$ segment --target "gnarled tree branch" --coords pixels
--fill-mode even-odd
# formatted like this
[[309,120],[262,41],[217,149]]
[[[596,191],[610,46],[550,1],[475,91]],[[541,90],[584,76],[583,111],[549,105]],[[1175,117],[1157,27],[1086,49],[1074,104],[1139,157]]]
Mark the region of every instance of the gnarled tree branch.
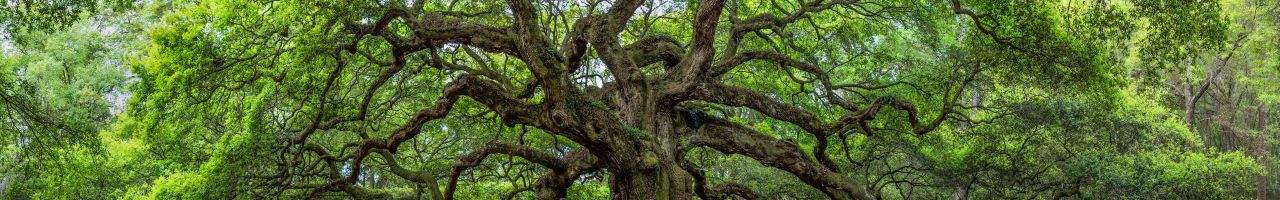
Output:
[[865,199],[869,198],[863,186],[836,172],[828,169],[808,158],[793,141],[785,140],[779,140],[741,125],[735,124],[726,120],[712,117],[709,123],[699,132],[699,136],[691,142],[691,147],[705,146],[727,154],[740,154],[754,159],[765,165],[786,171],[796,176],[809,185],[822,191],[829,197],[835,199]]

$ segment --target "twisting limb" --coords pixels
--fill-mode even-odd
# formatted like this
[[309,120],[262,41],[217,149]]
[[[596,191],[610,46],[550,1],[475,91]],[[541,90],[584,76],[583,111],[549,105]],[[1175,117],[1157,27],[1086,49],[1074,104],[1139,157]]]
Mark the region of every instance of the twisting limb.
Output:
[[452,199],[457,186],[457,182],[462,173],[470,168],[478,165],[488,156],[494,154],[501,154],[515,156],[543,166],[549,168],[551,172],[539,179],[534,186],[537,190],[540,199],[555,199],[564,197],[566,189],[582,174],[592,172],[598,169],[594,156],[584,151],[576,151],[567,155],[564,159],[556,157],[552,154],[525,146],[494,141],[479,149],[461,157],[454,166],[448,180],[444,194],[444,199]]
[[374,150],[381,155],[393,174],[397,176],[416,183],[422,183],[426,185],[433,199],[443,199],[443,196],[439,189],[438,183],[436,182],[435,175],[426,171],[417,171],[406,169],[398,163],[393,154],[385,150]]
[[[341,123],[362,120],[367,116],[369,106],[373,97],[384,83],[391,77],[397,74],[405,65],[405,55],[426,48],[448,43],[455,43],[479,47],[487,51],[515,54],[514,43],[507,35],[508,30],[478,25],[461,20],[449,19],[441,15],[429,14],[420,19],[413,18],[404,9],[390,8],[374,23],[367,25],[351,22],[347,23],[348,29],[355,34],[353,42],[341,50],[367,57],[372,62],[378,62],[374,58],[356,48],[360,38],[366,35],[372,35],[384,38],[392,45],[393,62],[381,64],[390,66],[374,80],[366,90],[359,107],[359,112],[354,116],[330,118],[322,122],[319,120],[324,119],[323,112],[319,113],[313,124],[306,128],[294,142],[299,143],[305,141],[315,130],[324,130]],[[396,19],[402,20],[414,30],[414,37],[407,39],[403,39],[385,28]],[[326,84],[326,89],[331,87],[332,83],[341,73],[344,63],[339,50],[334,56],[338,61],[338,66],[329,78],[330,82]],[[463,67],[447,65],[437,56],[432,58],[433,67],[442,69],[451,68],[467,70]],[[483,73],[493,78],[501,77]],[[321,97],[322,107],[325,99]],[[530,69],[535,71],[539,69]]]
[[589,32],[591,31],[594,18],[588,17],[586,18],[581,18],[575,21],[571,29],[560,46],[559,49],[561,53],[561,59],[564,64],[568,74],[573,74],[582,67],[582,63],[587,51],[587,45],[590,38]]
[[825,75],[826,72],[814,65],[798,61],[790,58],[786,55],[772,51],[746,51],[722,61],[714,66],[708,71],[708,75],[712,77],[719,77],[742,64],[751,61],[760,60],[773,62],[786,67],[793,67],[814,75]]
[[[838,172],[839,167],[832,161],[826,152],[828,139],[832,134],[848,132],[851,128],[856,128],[869,135],[874,133],[873,129],[867,125],[867,121],[873,120],[883,106],[889,106],[907,113],[907,119],[912,128],[911,133],[918,135],[922,135],[936,129],[948,116],[954,112],[955,102],[963,92],[964,87],[972,83],[981,68],[977,64],[961,82],[957,89],[952,90],[944,98],[943,106],[937,117],[922,123],[917,109],[911,102],[894,98],[884,97],[861,109],[834,122],[825,122],[806,110],[783,103],[769,97],[744,88],[711,84],[706,84],[693,94],[693,99],[703,100],[724,105],[748,107],[771,118],[794,124],[817,138],[813,153],[818,163],[829,170]],[[756,54],[747,51],[744,55],[753,55],[757,57],[787,63],[802,63],[786,58],[775,58],[774,54],[764,53]],[[820,73],[825,73],[813,67],[808,69]],[[805,64],[791,64],[799,66],[812,66]]]
[[519,55],[516,42],[509,34],[511,28],[497,28],[476,24],[462,20],[453,19],[437,14],[429,13],[418,19],[404,19],[405,23],[413,30],[413,37],[406,41],[403,45],[410,50],[419,49],[445,44],[460,44],[477,47],[490,52],[498,52],[513,55]]
[[693,93],[693,98],[731,106],[743,106],[761,113],[766,116],[796,125],[806,132],[812,134],[817,139],[817,143],[812,152],[822,166],[834,171],[839,169],[826,153],[828,139],[833,133],[837,124],[825,122],[810,111],[788,104],[782,103],[776,100],[750,90],[731,86],[715,85],[708,84]]
[[[675,69],[666,72],[666,80],[670,83],[663,90],[659,100],[661,102],[665,99],[671,98],[670,95],[675,95],[682,94],[698,83],[714,57],[716,50],[714,46],[716,31],[721,13],[725,4],[724,0],[701,1],[697,12],[694,17],[692,38],[690,44],[690,51]],[[675,102],[670,102],[673,106]]]
[[739,184],[733,183],[725,183],[710,189],[712,191],[728,195],[729,194],[735,195],[739,197],[747,200],[751,200],[758,199],[759,195],[745,186]]
[[368,139],[358,144],[359,147],[354,156],[351,166],[351,175],[342,179],[332,180],[328,186],[317,189],[312,195],[314,196],[335,187],[344,187],[353,184],[357,181],[363,166],[364,158],[374,149],[383,149],[390,150],[393,154],[400,143],[413,137],[420,133],[421,127],[426,122],[444,117],[452,107],[457,100],[460,90],[467,86],[467,82],[463,80],[473,80],[474,78],[457,81],[450,83],[446,88],[444,94],[437,102],[435,106],[421,110],[405,124],[384,141]]
[[531,186],[525,186],[527,187],[518,188],[512,191],[507,193],[502,199],[511,200],[516,199],[516,196],[523,192],[530,191],[534,190],[535,188]]
[[[326,107],[328,98],[326,98],[332,89],[338,79],[341,75],[346,63],[341,61],[339,52],[335,51],[333,57],[339,60],[334,70],[330,73],[325,86],[321,93],[321,97],[319,98],[318,111],[315,117],[312,121],[300,134],[298,138],[293,140],[290,144],[291,146],[305,143],[308,137],[321,127],[321,121],[325,116]],[[295,162],[300,161],[300,155],[294,158]]]
[[[310,198],[315,198],[324,192],[340,191],[359,199],[385,199],[390,197],[390,194],[370,191],[362,187],[348,184],[336,184],[330,182],[328,183],[314,184],[294,185],[290,184],[287,188],[294,189],[313,189]],[[329,179],[336,180],[341,179],[341,170],[338,166],[337,162],[341,162],[347,158],[339,158],[329,154],[327,150],[315,143],[307,143],[302,147],[306,151],[311,152],[319,156],[319,162],[322,163],[326,175]]]
[[[1001,37],[994,29],[999,28],[998,21],[993,23],[998,23],[993,27],[984,26],[984,18],[990,15],[978,14],[971,10],[962,6],[960,0],[951,0],[951,9],[957,14],[964,15],[970,18],[973,22],[975,27],[982,33],[991,37],[993,41],[1003,46],[1009,47],[1021,52],[1033,55],[1042,55],[1042,53],[1017,45],[1015,45],[1006,38]],[[989,20],[992,18],[985,18]]]
[[821,164],[828,169],[837,172],[841,171],[839,167],[835,163],[826,152],[829,145],[829,139],[832,134],[826,133],[821,134],[815,134],[815,144],[813,150],[813,154],[817,162]]
[[522,35],[528,35],[539,34],[542,32],[537,31],[540,27],[537,21],[538,15],[532,3],[527,0],[506,0],[507,3],[514,16],[514,20],[516,29],[521,29],[520,31]]
[[[596,52],[604,63],[612,75],[623,83],[627,83],[634,78],[632,75],[636,66],[618,42],[616,36],[624,30],[626,24],[635,13],[635,10],[645,2],[642,0],[622,0],[613,2],[607,13],[600,15],[589,16],[579,21],[577,26],[582,26],[588,31],[579,33],[585,35],[584,39],[595,48]],[[619,85],[625,90],[629,87],[628,83]]]
[[479,149],[460,157],[453,167],[449,176],[444,193],[444,199],[452,199],[457,186],[457,182],[462,173],[470,168],[478,165],[487,157],[492,154],[501,154],[519,157],[555,170],[562,169],[566,166],[565,161],[561,160],[550,154],[536,150],[526,146],[506,143],[495,141],[491,141]]
[[823,70],[814,64],[793,59],[786,55],[775,51],[747,51],[734,56],[714,66],[708,71],[708,75],[717,78],[746,62],[755,60],[759,60],[773,62],[785,68],[795,68],[813,75],[821,84],[824,91],[824,95],[827,101],[840,107],[847,110],[858,110],[857,106],[852,103],[845,100],[835,93],[832,86],[837,85],[830,81],[829,73]]
[[735,195],[741,198],[750,200],[757,199],[758,195],[753,191],[746,187],[741,185],[731,183],[727,183],[714,187],[709,187],[706,179],[705,172],[687,160],[681,159],[680,167],[691,175],[694,179],[694,192],[700,198],[705,200],[722,199],[729,199],[730,195]]
[[584,149],[580,149],[568,153],[565,157],[569,165],[563,170],[552,170],[538,179],[534,186],[537,191],[537,198],[549,200],[564,199],[567,195],[567,189],[584,174],[591,173],[598,171],[601,166],[597,164],[596,157]]
[[808,3],[798,10],[785,17],[781,18],[769,13],[757,15],[746,19],[734,25],[733,30],[734,33],[742,33],[777,27],[783,27],[796,21],[803,18],[807,18],[810,13],[821,12],[832,8],[837,5],[852,5],[862,2],[859,0],[835,0],[828,2],[821,0],[816,0]]
[[[442,96],[437,102],[435,106],[421,110],[408,121],[384,140],[368,139],[354,145],[358,146],[352,160],[351,171],[358,172],[362,170],[364,158],[374,150],[386,150],[394,155],[401,143],[413,138],[420,133],[423,123],[442,118],[447,115],[449,111],[461,95],[467,95],[497,112],[506,122],[535,123],[528,115],[530,108],[516,100],[497,90],[496,83],[482,80],[472,75],[464,75],[446,86]],[[326,191],[331,188],[354,184],[360,173],[352,173],[351,175],[341,179],[332,180],[328,186],[317,189],[313,195]]]
[[657,35],[642,38],[624,47],[632,56],[638,67],[643,67],[660,61],[665,63],[664,68],[672,68],[680,62],[683,54],[683,48],[678,41],[667,35]]
[[728,154],[737,154],[749,157],[765,165],[786,171],[796,176],[809,185],[822,191],[829,197],[833,199],[865,199],[869,197],[863,186],[839,173],[832,171],[809,159],[793,141],[775,139],[765,134],[721,118],[710,117],[708,123],[691,142],[690,147],[697,147],[704,146]]
[[557,79],[564,74],[564,70],[558,67],[558,62],[562,56],[554,51],[549,51],[553,46],[542,30],[537,19],[539,15],[530,1],[524,0],[507,0],[510,9],[514,16],[514,24],[511,28],[515,34],[511,36],[517,50],[516,55],[534,72],[534,76],[539,78],[543,83],[543,88],[547,90],[548,98],[555,100],[561,99],[565,93],[565,89],[556,84],[552,81],[544,81]]
[[913,103],[901,99],[890,97],[882,97],[873,102],[869,105],[853,114],[842,117],[839,121],[839,127],[834,128],[834,131],[839,132],[849,131],[856,128],[858,130],[869,135],[873,134],[875,130],[869,127],[866,122],[874,119],[884,105],[907,113],[907,120],[912,129],[907,132],[917,135],[922,135],[932,131],[941,125],[950,115],[955,113],[958,106],[956,102],[964,93],[964,89],[974,81],[982,70],[981,65],[975,64],[968,74],[958,81],[959,85],[954,85],[950,87],[943,98],[943,104],[937,116],[922,123],[918,110]]

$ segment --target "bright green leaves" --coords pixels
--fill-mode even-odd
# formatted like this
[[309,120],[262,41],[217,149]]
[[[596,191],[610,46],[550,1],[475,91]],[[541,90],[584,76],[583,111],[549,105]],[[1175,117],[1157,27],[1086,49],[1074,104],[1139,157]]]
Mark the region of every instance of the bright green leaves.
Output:
[[179,172],[165,176],[156,180],[148,196],[148,199],[207,199],[212,193],[208,193],[208,186],[206,178],[200,175],[184,172]]
[[104,131],[99,134],[103,143],[103,150],[97,150],[93,146],[79,145],[55,149],[52,157],[46,157],[29,166],[34,168],[28,170],[29,179],[23,181],[24,185],[19,185],[13,192],[18,196],[28,196],[37,199],[70,199],[88,196],[109,197],[122,196],[132,186],[146,182],[153,172],[153,165],[145,162],[146,154],[145,144],[137,140],[130,140],[114,137],[111,132]]
[[1221,13],[1221,7],[1217,1],[1198,0],[1191,1],[1137,0],[1133,2],[1135,9],[1135,16],[1145,28],[1146,34],[1140,40],[1140,55],[1152,66],[1161,69],[1181,70],[1178,66],[1183,66],[1187,61],[1195,62],[1197,53],[1208,50],[1217,50],[1223,47],[1223,42],[1229,39],[1225,32],[1227,25]]
[[[1095,94],[1060,93],[1022,86],[998,85],[984,90],[985,102],[1007,108],[1008,115],[998,115],[994,118],[975,116],[976,119],[990,119],[984,124],[957,123],[910,143],[934,169],[929,172],[942,181],[972,181],[980,183],[1020,183],[995,187],[979,187],[970,192],[976,198],[1051,198],[1053,193],[1026,192],[1025,186],[1043,184],[1078,187],[1082,198],[1139,198],[1156,197],[1179,198],[1239,198],[1252,196],[1253,187],[1250,177],[1260,173],[1262,166],[1241,152],[1220,152],[1203,144],[1199,135],[1191,131],[1178,115],[1158,105],[1157,100],[1143,97],[1131,86],[1113,92],[1116,98],[1097,98]],[[1195,191],[1195,196],[1161,196],[1188,193],[1172,191]],[[1194,178],[1186,178],[1186,173],[1195,173]],[[982,115],[987,112],[976,112],[971,114]]]
[[131,94],[125,86],[129,76],[124,65],[129,64],[138,44],[141,23],[127,20],[139,16],[127,14],[101,14],[91,19],[70,24],[56,32],[28,32],[13,39],[27,40],[7,47],[18,51],[6,51],[0,61],[0,80],[4,101],[0,102],[5,118],[0,124],[0,135],[6,150],[1,152],[6,159],[0,159],[0,166],[5,177],[15,177],[4,198],[68,199],[89,196],[120,196],[127,188],[152,173],[150,164],[139,163],[144,157],[145,145],[125,137],[117,131],[101,131],[118,121],[117,115],[125,109],[124,103]]
[[94,0],[58,0],[56,1],[6,1],[4,5],[0,5],[0,25],[5,33],[18,33],[49,31],[61,29],[73,23],[86,15],[96,11],[98,6]]
[[1098,189],[1090,191],[1085,195],[1103,197],[1129,199],[1152,198],[1195,199],[1250,199],[1254,197],[1253,176],[1261,173],[1261,168],[1253,159],[1239,152],[1218,153],[1214,152],[1201,153],[1170,150],[1151,151],[1132,155],[1124,155],[1092,167],[1101,167],[1101,171],[1097,171],[1096,180],[1102,183]]
[[[24,115],[15,117],[27,118],[39,123],[24,125],[36,130],[31,131],[53,134],[58,131],[63,131],[60,138],[36,138],[40,140],[66,140],[52,142],[89,141],[95,129],[111,121],[110,109],[113,102],[109,102],[108,95],[123,93],[124,76],[115,65],[121,61],[114,57],[124,55],[123,51],[117,51],[107,48],[108,45],[126,45],[127,41],[112,35],[100,34],[86,23],[80,23],[71,31],[43,35],[44,39],[34,44],[16,46],[21,52],[3,58],[6,70],[0,73],[4,74],[0,84],[4,85],[5,104],[12,109],[11,113]],[[43,126],[50,126],[51,130],[41,130]],[[44,141],[36,141],[36,144],[43,145]],[[54,113],[50,111],[59,111],[64,113]]]
[[6,1],[0,8],[0,31],[13,38],[8,38],[19,44],[27,44],[33,42],[40,42],[40,34],[61,31],[86,18],[102,12],[121,12],[132,8],[135,1],[123,0],[48,0],[44,1]]
[[[973,23],[962,32],[967,36],[967,44],[973,49],[963,57],[975,61],[994,72],[993,79],[1008,84],[1022,84],[1045,88],[1057,88],[1080,91],[1098,91],[1113,90],[1121,85],[1119,74],[1123,73],[1110,53],[1115,40],[1128,36],[1122,23],[1103,23],[1098,20],[1088,23],[1099,15],[1113,15],[1106,20],[1116,19],[1116,14],[1106,10],[1105,5],[1096,5],[1069,3],[1061,4],[1038,1],[964,1],[963,7],[972,7],[975,16],[961,16],[963,23]],[[1096,7],[1091,9],[1066,9],[1090,6]]]

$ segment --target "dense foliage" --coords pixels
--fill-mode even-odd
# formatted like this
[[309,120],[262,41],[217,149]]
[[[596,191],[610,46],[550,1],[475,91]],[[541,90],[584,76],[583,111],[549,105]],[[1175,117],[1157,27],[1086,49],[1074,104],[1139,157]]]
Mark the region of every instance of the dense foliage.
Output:
[[1280,47],[1280,2],[1269,0],[1074,0],[1052,1],[1012,0],[516,0],[244,1],[240,0],[160,1],[13,0],[0,3],[0,185],[1,199],[822,199],[1280,199]]

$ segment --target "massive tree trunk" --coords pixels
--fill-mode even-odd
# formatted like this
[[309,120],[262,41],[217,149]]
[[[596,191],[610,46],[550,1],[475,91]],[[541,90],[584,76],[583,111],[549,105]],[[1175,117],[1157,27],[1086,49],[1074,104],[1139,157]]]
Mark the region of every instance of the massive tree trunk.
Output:
[[[679,139],[675,129],[678,118],[670,113],[672,108],[659,109],[649,91],[620,98],[619,109],[627,136],[625,142],[610,144],[611,148],[619,151],[611,156],[614,163],[609,164],[611,191],[615,198],[632,199],[688,199],[693,195],[691,178],[678,167],[677,148]],[[649,88],[642,86],[636,88]]]

